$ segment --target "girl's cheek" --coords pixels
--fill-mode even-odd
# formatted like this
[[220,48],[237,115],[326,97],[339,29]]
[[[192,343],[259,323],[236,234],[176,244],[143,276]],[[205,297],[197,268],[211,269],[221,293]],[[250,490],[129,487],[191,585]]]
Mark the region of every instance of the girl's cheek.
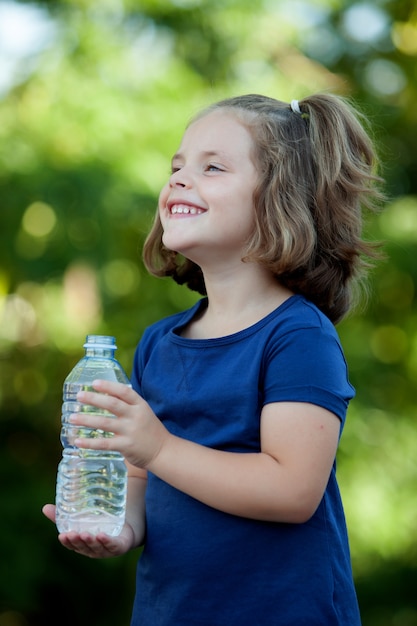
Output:
[[158,205],[160,213],[165,207],[168,199],[169,191],[169,183],[166,183],[164,187],[162,189],[159,195]]

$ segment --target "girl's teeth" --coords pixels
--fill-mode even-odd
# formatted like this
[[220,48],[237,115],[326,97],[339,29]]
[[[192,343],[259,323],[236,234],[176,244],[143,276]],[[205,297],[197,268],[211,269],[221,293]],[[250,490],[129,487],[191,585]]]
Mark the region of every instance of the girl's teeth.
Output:
[[174,205],[171,210],[172,215],[173,214],[190,214],[194,215],[202,213],[201,209],[199,209],[195,207],[190,207],[186,205]]

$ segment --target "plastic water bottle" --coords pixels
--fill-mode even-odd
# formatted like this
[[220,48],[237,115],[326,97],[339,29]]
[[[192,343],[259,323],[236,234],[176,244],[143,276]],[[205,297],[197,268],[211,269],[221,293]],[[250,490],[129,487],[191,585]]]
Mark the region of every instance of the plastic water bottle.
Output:
[[[94,413],[107,414],[103,410],[78,402],[76,397],[79,390],[92,390],[92,382],[97,378],[130,384],[128,377],[114,356],[116,348],[115,337],[96,335],[89,335],[84,345],[85,355],[75,366],[64,381],[63,392],[61,441],[63,447],[63,456],[58,468],[56,492],[56,524],[59,532],[88,532],[95,535],[102,531],[111,536],[119,535],[124,523],[127,486],[127,471],[123,457],[119,452],[81,449],[74,445],[74,440],[78,437],[95,437],[112,436],[112,434],[70,424],[68,420],[71,413]],[[114,415],[107,413],[111,417],[117,419]]]

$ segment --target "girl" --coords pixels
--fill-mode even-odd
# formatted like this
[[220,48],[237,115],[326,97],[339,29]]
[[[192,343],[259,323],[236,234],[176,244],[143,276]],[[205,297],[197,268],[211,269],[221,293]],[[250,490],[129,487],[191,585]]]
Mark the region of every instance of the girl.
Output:
[[[367,268],[362,256],[374,256],[373,247],[361,240],[361,208],[372,208],[379,198],[374,171],[375,158],[371,142],[350,106],[337,96],[317,95],[288,104],[255,94],[223,100],[204,111],[190,123],[172,160],[172,174],[160,194],[158,212],[144,249],[144,261],[151,274],[171,277],[203,295],[192,309],[163,319],[146,330],[135,354],[131,389],[121,384],[96,381],[93,392],[81,392],[77,399],[115,414],[119,419],[73,415],[72,423],[114,432],[114,438],[76,440],[81,448],[119,450],[126,458],[130,476],[126,525],[119,537],[70,533],[58,535],[63,546],[94,558],[119,555],[144,543],[138,567],[132,626],[359,626],[360,619],[352,577],[346,526],[335,474],[335,456],[349,401],[354,394],[335,326],[350,308],[352,282]],[[46,505],[45,514],[54,521],[54,506]]]

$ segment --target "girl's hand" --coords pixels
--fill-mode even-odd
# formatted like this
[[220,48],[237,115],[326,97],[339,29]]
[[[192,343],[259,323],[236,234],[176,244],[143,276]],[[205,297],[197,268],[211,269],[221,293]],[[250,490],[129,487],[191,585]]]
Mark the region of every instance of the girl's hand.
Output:
[[98,450],[115,450],[119,452],[133,465],[140,468],[146,468],[156,457],[170,434],[153,412],[149,405],[131,388],[124,384],[100,380],[96,380],[92,385],[95,391],[82,391],[77,394],[77,401],[109,412],[118,418],[82,413],[73,414],[70,418],[70,423],[76,426],[83,426],[113,433],[113,437],[78,438],[74,440],[75,445],[81,448]]
[[[114,538],[104,533],[99,533],[96,537],[87,532],[79,533],[73,531],[66,533],[60,533],[57,538],[63,546],[70,550],[91,558],[106,558],[119,556],[124,554],[134,547],[134,534],[130,524],[125,524],[120,534]],[[55,505],[49,504],[44,506],[42,510],[45,516],[53,522],[55,522]]]

